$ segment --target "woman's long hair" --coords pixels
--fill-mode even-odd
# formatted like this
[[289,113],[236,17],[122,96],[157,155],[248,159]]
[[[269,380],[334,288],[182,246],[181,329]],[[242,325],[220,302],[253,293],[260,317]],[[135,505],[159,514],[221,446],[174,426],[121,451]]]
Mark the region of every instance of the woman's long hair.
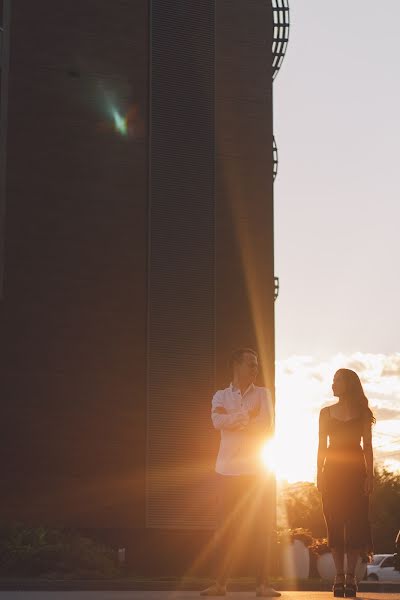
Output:
[[348,396],[350,399],[353,405],[361,414],[365,418],[372,423],[377,422],[368,404],[368,399],[365,395],[359,376],[352,370],[343,368],[338,371],[342,374],[346,382]]

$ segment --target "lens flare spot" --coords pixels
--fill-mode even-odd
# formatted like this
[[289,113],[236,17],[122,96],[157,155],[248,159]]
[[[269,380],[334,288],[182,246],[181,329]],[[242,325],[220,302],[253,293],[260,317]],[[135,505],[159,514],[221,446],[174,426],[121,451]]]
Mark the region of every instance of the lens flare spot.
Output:
[[118,112],[118,111],[114,109],[112,113],[114,121],[114,126],[116,131],[122,135],[127,135],[128,130],[127,121],[126,117],[122,117]]

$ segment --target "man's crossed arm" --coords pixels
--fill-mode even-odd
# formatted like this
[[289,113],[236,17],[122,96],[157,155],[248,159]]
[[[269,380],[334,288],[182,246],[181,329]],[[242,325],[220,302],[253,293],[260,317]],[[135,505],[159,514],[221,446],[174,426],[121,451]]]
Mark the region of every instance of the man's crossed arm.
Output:
[[215,429],[222,430],[240,430],[247,429],[255,433],[268,433],[272,430],[273,424],[273,414],[272,401],[269,392],[265,389],[265,396],[260,400],[260,405],[249,410],[242,409],[233,413],[228,413],[224,405],[221,397],[219,397],[218,393],[214,396],[212,404],[212,421]]
[[220,430],[226,429],[227,430],[239,430],[244,428],[249,422],[250,417],[246,411],[242,410],[232,413],[228,414],[227,410],[222,404],[216,403],[215,404],[213,399],[212,416],[212,421],[215,429]]

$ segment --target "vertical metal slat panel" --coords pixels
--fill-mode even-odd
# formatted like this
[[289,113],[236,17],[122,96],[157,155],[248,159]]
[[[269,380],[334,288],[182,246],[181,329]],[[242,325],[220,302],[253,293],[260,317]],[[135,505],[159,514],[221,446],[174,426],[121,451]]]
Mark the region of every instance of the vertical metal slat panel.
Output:
[[201,0],[195,3],[184,0],[153,0],[151,11],[151,73],[150,204],[149,327],[148,335],[149,367],[147,451],[147,526],[162,528],[207,528],[213,524],[211,471],[214,454],[210,424],[210,400],[214,385],[214,66],[214,0]]
[[4,249],[6,197],[6,185],[5,181],[6,165],[6,147],[7,125],[8,84],[9,58],[10,15],[11,9],[11,4],[10,0],[1,0],[0,5],[0,300],[3,296],[4,278]]

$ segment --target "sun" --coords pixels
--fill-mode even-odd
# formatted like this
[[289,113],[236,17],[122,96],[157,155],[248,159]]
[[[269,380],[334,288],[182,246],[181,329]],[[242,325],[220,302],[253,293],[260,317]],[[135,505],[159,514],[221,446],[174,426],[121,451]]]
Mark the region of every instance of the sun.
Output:
[[266,470],[272,472],[276,475],[278,470],[278,466],[276,462],[276,442],[275,437],[264,444],[261,449],[260,456],[261,461],[263,465]]
[[267,470],[274,472],[277,479],[291,483],[302,481],[314,481],[316,468],[318,435],[316,419],[307,410],[290,409],[283,407],[277,407],[275,436],[262,447],[260,459]]
[[260,459],[267,470],[273,472],[278,480],[285,481],[292,483],[302,481],[314,481],[315,475],[314,476],[316,457],[316,453],[314,456],[314,445],[308,441],[303,441],[302,445],[297,447],[296,440],[287,435],[281,438],[277,434],[273,439],[265,443],[261,450],[261,455]]

